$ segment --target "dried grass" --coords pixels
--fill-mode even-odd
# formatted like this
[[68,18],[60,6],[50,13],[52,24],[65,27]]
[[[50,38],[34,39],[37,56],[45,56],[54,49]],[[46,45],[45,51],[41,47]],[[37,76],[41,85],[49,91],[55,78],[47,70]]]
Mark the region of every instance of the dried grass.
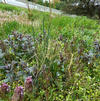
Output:
[[0,11],[0,25],[1,25],[5,22],[17,21],[18,22],[21,24],[31,25],[35,26],[39,26],[40,25],[40,21],[39,20],[35,20],[33,23],[30,19],[29,21],[27,14],[23,12],[20,14],[16,14],[12,12],[4,11]]

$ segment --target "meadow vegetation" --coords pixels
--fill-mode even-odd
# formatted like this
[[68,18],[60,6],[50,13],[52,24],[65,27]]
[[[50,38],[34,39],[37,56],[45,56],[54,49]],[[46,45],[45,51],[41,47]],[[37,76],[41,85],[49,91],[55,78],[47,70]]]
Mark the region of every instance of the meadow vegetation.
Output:
[[[21,23],[20,20],[8,21],[7,20],[0,24],[0,86],[0,101],[99,101],[100,99],[100,24],[98,20],[90,19],[84,16],[79,16],[75,17],[55,15],[55,14],[50,15],[49,13],[45,13],[33,10],[28,11],[27,9],[20,8],[9,5],[0,4],[0,11],[5,12],[11,12],[11,14],[15,14],[18,16],[20,15],[32,23],[29,24],[25,23]],[[35,24],[32,24],[36,21],[38,21],[39,25]],[[24,12],[24,15],[21,13]]]

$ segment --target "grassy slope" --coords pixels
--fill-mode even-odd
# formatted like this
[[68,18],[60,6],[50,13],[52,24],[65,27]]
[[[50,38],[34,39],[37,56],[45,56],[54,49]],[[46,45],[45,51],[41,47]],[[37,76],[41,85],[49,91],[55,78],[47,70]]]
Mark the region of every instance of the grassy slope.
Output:
[[[0,10],[4,12],[7,11],[8,13],[13,12],[12,14],[16,16],[17,15],[22,15],[23,19],[25,16],[29,19],[29,21],[30,19],[33,24],[35,19],[36,21],[37,19],[40,21],[40,25],[41,27],[42,20],[44,16],[47,18],[48,18],[48,13],[44,13],[34,10],[31,11],[31,16],[30,13],[28,13],[27,9],[25,9],[17,7],[12,6],[7,4],[2,4],[1,2],[0,6]],[[21,32],[30,33],[34,32],[33,31],[33,25],[22,24],[19,22],[15,20],[16,21],[11,20],[13,21],[5,21],[4,24],[0,26],[0,35],[1,37],[5,37],[7,35],[11,33],[11,31],[17,30]]]
[[[67,35],[68,31],[69,31],[69,32],[74,34],[76,30],[76,33],[81,33],[79,32],[86,34],[88,34],[92,32],[93,33],[98,32],[100,27],[99,21],[89,19],[86,17],[75,17],[75,18],[64,16],[66,17],[62,16],[56,16],[57,17],[53,17],[50,21],[52,22],[51,25],[52,25],[51,27],[51,31],[54,37],[56,35],[55,33],[59,34],[64,33],[62,34],[66,33]],[[38,19],[40,19],[41,23],[43,23],[43,18],[45,18],[44,23],[45,21],[45,26],[46,30],[49,26],[48,24],[49,18],[49,14],[47,13],[45,13],[33,10],[32,12],[31,10],[31,15],[29,15],[29,17],[32,21]],[[3,10],[10,11],[16,13],[21,14],[22,11],[26,13],[26,14],[28,13],[27,9],[23,9],[23,8],[16,7],[9,5],[0,4],[0,10],[5,11]],[[14,21],[16,22],[13,22],[6,23],[6,26],[4,23],[3,27],[6,31],[8,33],[10,32],[8,31],[7,30],[7,26],[11,27],[8,29],[10,30],[15,30],[13,29],[17,30],[16,29],[20,31],[24,30],[21,24],[19,26],[18,22]],[[29,32],[25,30],[29,29],[26,24],[27,29],[26,27],[24,32]],[[42,25],[39,26],[42,27]],[[31,26],[30,26],[28,27],[33,27]],[[52,15],[54,16],[56,15]],[[11,25],[9,24],[11,23]]]
[[[95,40],[99,40],[100,38],[100,26],[99,21],[90,19],[86,17],[75,17],[75,18],[64,16],[56,16],[51,18],[53,19],[49,19],[49,14],[47,13],[40,12],[32,10],[31,13],[30,19],[33,21],[39,18],[41,23],[39,27],[34,27],[31,25],[20,24],[19,22],[14,21],[10,22],[6,22],[2,25],[0,27],[0,39],[2,39],[8,36],[12,31],[16,30],[20,32],[27,33],[34,35],[37,35],[39,33],[43,33],[43,27],[47,33],[49,29],[50,30],[49,37],[52,39],[51,42],[52,44],[52,40],[57,38],[58,38],[58,36],[62,34],[63,36],[67,37],[67,38],[69,42],[75,37],[77,38],[75,42],[76,42],[76,48],[79,44],[80,40],[82,40],[86,41],[86,46],[87,44],[85,51],[89,51],[92,48],[94,48],[90,46],[93,45],[93,41]],[[97,86],[99,86],[99,84],[97,85],[93,82],[96,82],[100,79],[98,75],[99,73],[96,75],[98,77],[96,81],[95,79],[96,77],[92,78],[94,79],[90,78],[90,75],[92,74],[88,74],[92,71],[89,71],[87,67],[83,67],[85,68],[80,74],[76,73],[74,76],[76,77],[71,80],[75,79],[77,83],[74,82],[76,87],[72,86],[74,88],[69,88],[71,89],[69,95],[67,97],[71,100],[65,100],[68,101],[73,101],[70,99],[70,95],[74,93],[75,94],[77,95],[76,91],[77,92],[78,92],[80,96],[84,93],[83,98],[87,100],[89,97],[91,98],[91,96],[94,97],[93,101],[98,101],[100,100],[96,99],[96,95],[98,98],[98,94],[99,92],[98,87],[96,89],[95,85]],[[4,10],[9,11],[20,14],[21,11],[25,11],[27,14],[27,10],[22,8],[19,8],[8,5],[0,4],[0,10]],[[93,83],[94,83],[93,87],[95,87],[94,91],[90,85]],[[49,25],[50,23],[48,21],[50,20],[51,22],[51,28]],[[43,24],[43,18],[45,18],[44,23],[44,27]],[[75,99],[74,96],[73,94],[72,98]],[[57,96],[56,93],[55,94],[54,92],[55,96]],[[80,87],[78,90],[77,87]],[[79,78],[79,82],[78,80],[77,78]],[[63,82],[58,81],[61,83]],[[73,65],[75,65],[74,62]],[[90,100],[87,101],[91,101],[91,99]],[[80,77],[78,76],[81,75]],[[75,90],[76,92],[73,91]],[[97,68],[99,68],[98,66]],[[85,81],[86,79],[86,83]],[[83,82],[84,80],[84,84]],[[61,93],[60,91],[59,93]],[[66,84],[67,86],[67,83]]]

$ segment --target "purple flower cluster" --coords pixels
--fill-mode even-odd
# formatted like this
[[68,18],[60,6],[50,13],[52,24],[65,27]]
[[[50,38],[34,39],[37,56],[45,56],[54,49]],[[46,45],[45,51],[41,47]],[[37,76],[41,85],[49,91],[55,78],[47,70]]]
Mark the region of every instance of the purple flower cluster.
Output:
[[1,85],[0,86],[0,93],[5,94],[9,92],[9,88],[8,84],[4,83]]
[[[23,87],[19,86],[20,87],[16,87],[14,91],[14,93],[12,97],[12,101],[23,101],[24,97],[24,92]],[[33,85],[32,76],[30,76],[26,78],[24,88],[25,86],[25,91],[29,93],[32,92],[33,88]]]
[[[23,101],[24,97],[24,90],[22,86],[19,86],[15,88],[14,93],[12,97],[12,101]],[[25,92],[29,93],[32,92],[33,88],[33,85],[32,76],[30,76],[26,78],[24,86],[25,88]],[[9,87],[10,88],[6,83],[3,83],[0,87],[0,94],[4,94],[3,95],[9,92],[10,91]]]
[[12,96],[12,101],[23,101],[24,94],[23,87],[19,86],[20,87],[16,87],[14,91],[13,98]]

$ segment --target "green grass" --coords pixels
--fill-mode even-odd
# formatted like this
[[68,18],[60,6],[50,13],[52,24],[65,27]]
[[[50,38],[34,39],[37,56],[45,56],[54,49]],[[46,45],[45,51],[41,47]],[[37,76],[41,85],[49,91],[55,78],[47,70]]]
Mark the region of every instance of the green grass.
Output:
[[[20,65],[21,59],[26,62],[28,63],[29,68],[32,67],[37,67],[39,68],[35,71],[41,72],[40,74],[34,83],[35,83],[35,87],[33,92],[34,97],[35,97],[40,100],[40,99],[46,101],[80,101],[78,100],[87,101],[99,101],[100,87],[100,54],[99,56],[100,52],[95,50],[94,41],[99,40],[98,44],[100,45],[100,24],[98,20],[89,19],[89,18],[83,16],[83,17],[77,16],[79,17],[72,18],[74,17],[62,16],[55,16],[54,18],[50,19],[48,13],[45,13],[33,10],[29,13],[26,8],[24,12],[29,14],[29,19],[33,22],[37,20],[41,22],[39,27],[38,25],[38,27],[30,25],[21,24],[18,22],[14,21],[10,22],[6,22],[0,26],[0,38],[1,40],[6,39],[8,38],[8,42],[12,40],[9,40],[8,35],[12,34],[12,31],[17,31],[24,34],[29,34],[35,37],[34,42],[34,46],[36,49],[31,56],[33,56],[32,59],[25,54],[21,58],[18,54],[16,57],[16,53],[20,53],[23,51],[19,49],[15,52],[11,51],[14,48],[10,42],[9,49],[6,49],[6,53],[8,57],[5,58],[1,61],[8,61],[14,57],[14,60],[18,62]],[[23,87],[24,81],[21,76],[19,82],[18,81],[14,81],[12,85],[9,81],[13,90],[17,85],[22,85]],[[1,10],[6,10],[11,9],[9,10],[12,11],[13,7],[9,5],[10,6],[7,5],[6,9],[5,8],[3,4],[0,4]],[[19,64],[17,69],[16,67],[14,72],[16,75],[19,71],[23,72],[22,67],[21,69]],[[1,79],[5,79],[5,72],[1,70]],[[13,42],[14,41],[15,41],[15,45],[21,41],[17,40],[11,36]],[[18,11],[16,6],[15,12],[22,12],[22,8],[17,8],[21,10],[19,11]],[[33,99],[32,93],[31,95],[26,95],[26,97]],[[25,41],[25,45],[26,44],[32,40],[28,40],[30,41]],[[48,98],[45,94],[49,94]],[[10,56],[11,55],[9,58],[8,54],[8,52]],[[80,59],[80,58],[84,58],[85,59]],[[3,63],[1,62],[0,62],[1,65]],[[21,48],[22,50],[22,47],[18,47]],[[31,71],[33,74],[34,72]],[[28,51],[30,51],[29,48]],[[47,68],[44,67],[47,66]],[[89,55],[90,57],[87,56]],[[7,58],[8,60],[5,59]]]
[[[4,35],[3,36],[3,37],[11,33],[12,31],[17,30],[21,32],[28,33],[32,33],[34,29],[34,32],[39,33],[39,32],[43,32],[43,26],[45,30],[47,33],[49,29],[51,33],[50,34],[51,36],[56,38],[57,37],[61,34],[67,36],[71,38],[72,37],[75,35],[83,37],[84,34],[84,36],[86,35],[91,38],[92,37],[93,39],[94,34],[97,33],[98,33],[98,37],[100,35],[100,31],[99,30],[100,26],[99,21],[90,19],[86,17],[75,17],[75,18],[64,16],[56,17],[51,19],[51,26],[49,26],[50,22],[49,24],[49,15],[47,14],[41,13],[43,12],[38,12],[34,11],[33,14],[30,19],[34,22],[34,21],[38,19],[40,22],[40,26],[38,28],[34,27],[31,25],[19,24],[19,22],[14,21],[10,22],[6,22],[1,26],[0,27],[0,34],[1,32],[0,36]],[[44,27],[43,24],[43,18],[45,18],[44,21]]]
[[14,6],[7,4],[0,3],[0,10],[4,11],[8,11],[19,14],[24,13],[26,13],[28,15],[29,19],[33,21],[34,20],[39,19],[43,19],[43,17],[48,18],[49,17],[49,13],[43,12],[38,11],[33,9],[34,10],[29,11],[28,9]]
[[18,7],[17,7],[7,4],[0,3],[0,10],[7,11],[9,11],[14,12],[14,11],[19,13],[20,12],[25,9]]
[[[33,24],[35,20],[36,21],[39,21],[40,23],[40,24],[39,28],[36,28],[35,26],[35,31],[36,29],[38,33],[42,28],[43,19],[45,18],[45,20],[48,24],[49,17],[49,13],[46,13],[35,10],[28,11],[26,8],[22,8],[6,4],[0,3],[0,10],[3,11],[9,11],[13,13],[13,14],[17,13],[19,16],[22,12],[28,16],[28,19],[32,21]],[[12,31],[17,30],[24,33],[33,33],[34,28],[32,27],[34,26],[30,25],[20,24],[19,22],[15,21],[7,22],[7,21],[1,26],[0,27],[0,38],[2,38],[10,34],[11,34]],[[24,15],[23,16],[24,18]]]
[[[0,38],[4,37],[10,34],[11,34],[12,31],[17,30],[24,33],[31,33],[35,32],[36,33],[43,32],[43,26],[47,33],[49,29],[50,31],[51,38],[52,37],[56,38],[57,37],[61,34],[70,38],[72,38],[74,36],[78,36],[83,37],[83,35],[86,39],[86,36],[88,41],[88,38],[93,39],[93,35],[94,37],[95,33],[98,33],[97,37],[98,36],[100,35],[100,30],[99,32],[100,26],[99,21],[90,19],[86,17],[76,17],[74,18],[66,16],[59,16],[55,15],[57,16],[55,17],[50,20],[49,17],[49,13],[40,12],[35,10],[31,10],[31,13],[29,13],[27,9],[22,8],[13,6],[6,4],[4,4],[0,3],[0,10],[6,11],[17,12],[20,14],[23,11],[27,14],[29,15],[29,19],[33,21],[38,20],[41,22],[39,27],[37,28],[32,27],[34,26],[29,25],[19,24],[19,22],[14,21],[10,22],[6,22],[1,26],[0,27]],[[49,26],[49,19],[51,22],[51,26]],[[43,24],[43,18],[44,20],[44,27]]]
[[2,39],[6,37],[12,33],[13,31],[17,31],[25,33],[29,33],[32,34],[34,29],[33,30],[33,26],[29,25],[31,26],[27,25],[17,23],[19,22],[14,21],[10,22],[5,22],[0,28],[0,39]]

